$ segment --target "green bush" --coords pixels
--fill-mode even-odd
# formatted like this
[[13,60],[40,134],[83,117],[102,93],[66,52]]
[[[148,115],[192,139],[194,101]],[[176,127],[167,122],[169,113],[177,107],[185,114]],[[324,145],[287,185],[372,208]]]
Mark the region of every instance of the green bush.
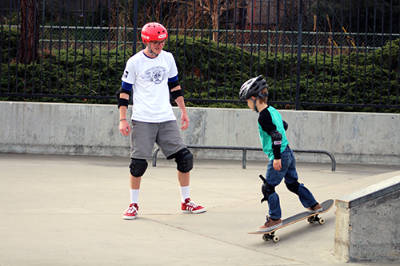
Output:
[[18,42],[17,44],[18,37],[17,33],[14,29],[10,31],[3,26],[0,30],[0,55],[3,61],[7,60],[9,58],[13,60],[15,60],[17,53]]
[[[73,48],[43,52],[36,63],[25,65],[16,62],[18,34],[13,31],[4,30],[0,32],[1,55],[0,100],[24,100],[101,103],[115,103],[115,91],[119,88],[126,61],[133,53],[130,46],[125,51],[123,46],[107,51],[107,47],[88,49],[77,49]],[[297,56],[289,54],[257,52],[252,54],[240,46],[220,44],[204,39],[171,36],[164,47],[174,54],[188,106],[245,107],[246,105],[238,101],[238,92],[242,83],[253,76],[267,73],[267,80],[270,87],[270,102],[280,108],[293,108],[296,102]],[[380,49],[366,53],[357,50],[347,56],[343,54],[332,56],[324,54],[301,56],[299,91],[301,108],[308,109],[354,111],[373,111],[400,112],[399,108],[383,108],[378,106],[398,105],[400,87],[399,82],[399,39],[388,43]]]

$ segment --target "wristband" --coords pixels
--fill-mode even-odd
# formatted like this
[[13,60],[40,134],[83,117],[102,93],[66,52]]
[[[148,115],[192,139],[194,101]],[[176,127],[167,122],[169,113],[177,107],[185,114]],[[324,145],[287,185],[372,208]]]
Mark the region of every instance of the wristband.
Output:
[[124,121],[125,120],[126,121],[128,119],[124,118],[119,120],[120,121]]

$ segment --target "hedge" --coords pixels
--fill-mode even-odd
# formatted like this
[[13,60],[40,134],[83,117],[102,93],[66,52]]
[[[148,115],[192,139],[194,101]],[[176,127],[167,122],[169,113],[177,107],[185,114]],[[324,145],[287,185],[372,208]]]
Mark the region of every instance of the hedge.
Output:
[[[72,102],[115,103],[114,95],[120,84],[120,80],[126,61],[133,53],[131,47],[126,48],[122,45],[116,49],[107,50],[106,43],[102,48],[84,49],[75,49],[72,44],[69,49],[53,49],[52,53],[40,50],[40,58],[37,62],[25,65],[17,62],[18,35],[15,31],[0,31],[1,59],[0,100],[22,100]],[[185,36],[170,36],[164,49],[173,52],[178,66],[188,105],[243,107],[245,104],[238,104],[238,92],[242,83],[253,76],[261,74],[266,75],[270,90],[270,101],[282,108],[294,108],[296,92],[297,55],[262,51],[251,53],[239,45],[218,44],[207,39],[195,39]],[[322,53],[315,55],[302,54],[300,62],[300,98],[301,108],[308,109],[354,111],[400,112],[399,103],[399,48],[400,38],[387,43],[384,47],[374,51],[355,50],[350,54],[340,54],[332,56]],[[222,102],[211,103],[203,100],[218,100]]]

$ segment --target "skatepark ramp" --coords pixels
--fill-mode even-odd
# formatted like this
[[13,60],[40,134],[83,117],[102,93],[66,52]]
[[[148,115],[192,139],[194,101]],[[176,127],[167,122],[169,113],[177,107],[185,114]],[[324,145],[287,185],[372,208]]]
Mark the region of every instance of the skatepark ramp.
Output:
[[400,174],[393,177],[336,200],[336,222],[335,245],[335,255],[340,259],[346,261],[390,262],[400,262]]

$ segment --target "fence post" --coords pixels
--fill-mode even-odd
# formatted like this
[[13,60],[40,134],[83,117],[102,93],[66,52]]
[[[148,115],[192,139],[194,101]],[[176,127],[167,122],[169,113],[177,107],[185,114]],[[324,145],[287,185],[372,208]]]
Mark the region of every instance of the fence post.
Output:
[[301,73],[300,72],[301,68],[300,66],[301,62],[302,44],[302,22],[303,10],[302,5],[303,7],[303,2],[302,0],[298,0],[298,37],[297,41],[298,45],[297,54],[297,71],[296,90],[295,109],[298,110],[300,109],[300,77]]
[[137,36],[137,29],[138,11],[138,0],[135,0],[133,8],[134,8],[133,13],[133,47],[132,55],[136,54]]

